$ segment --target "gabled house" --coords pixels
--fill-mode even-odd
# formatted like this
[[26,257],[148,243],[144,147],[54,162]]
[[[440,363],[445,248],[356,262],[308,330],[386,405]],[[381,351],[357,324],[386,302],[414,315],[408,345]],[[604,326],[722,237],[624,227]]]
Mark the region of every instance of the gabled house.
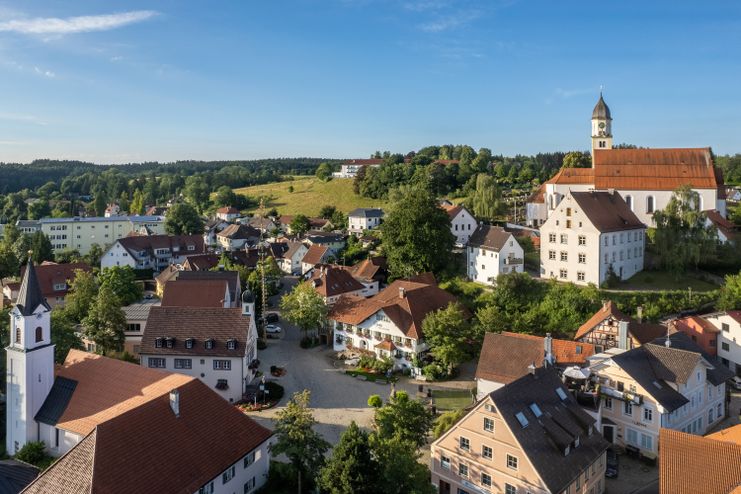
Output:
[[156,295],[161,298],[163,296],[165,287],[169,281],[176,280],[183,266],[177,265],[170,265],[165,268],[155,277],[156,291]]
[[[71,284],[74,281],[76,270],[91,272],[91,267],[86,263],[81,262],[75,263],[58,264],[53,262],[46,261],[40,265],[36,266],[36,272],[38,279],[40,288],[45,299],[52,308],[59,306],[63,307]],[[25,268],[24,266],[21,271],[21,277],[24,274]]]
[[303,258],[308,250],[307,246],[300,242],[291,241],[285,242],[278,242],[271,245],[275,245],[274,251],[276,255],[275,260],[281,270],[285,273],[291,275],[297,275],[301,274],[301,262]]
[[201,254],[197,255],[191,255],[187,256],[185,261],[183,264],[183,270],[194,271],[208,271],[218,266],[220,262],[221,256],[216,254]]
[[263,233],[271,232],[276,229],[278,225],[268,217],[254,216],[247,222],[247,225],[260,231]]
[[227,251],[233,251],[253,246],[260,240],[261,231],[246,225],[230,224],[216,234],[217,245]]
[[233,307],[238,307],[241,294],[241,280],[238,271],[231,271],[221,269],[214,271],[181,271],[175,281],[214,280],[224,280],[228,283],[229,297]]
[[[310,230],[324,230],[332,228],[332,224],[329,220],[322,218],[312,217],[308,217]],[[290,226],[294,218],[294,215],[281,215],[278,221],[280,227],[285,233],[290,234],[294,233]]]
[[554,366],[564,369],[570,366],[584,367],[588,365],[587,359],[595,353],[593,345],[585,343],[554,339],[549,335],[545,337],[510,332],[494,333],[487,332],[484,339],[476,371],[477,399],[482,399],[486,395],[520,378],[528,373],[531,365],[537,368],[547,365]]
[[488,284],[494,284],[498,275],[516,272],[524,272],[524,253],[523,249],[512,234],[499,226],[483,225],[478,226],[468,240],[466,250],[468,278],[473,281]]
[[161,303],[162,307],[183,307],[206,308],[233,308],[238,306],[240,301],[232,299],[231,292],[228,281],[224,279],[198,279],[182,280],[178,279],[177,281],[172,281],[167,284],[165,288]]
[[705,211],[706,217],[705,227],[709,228],[711,226],[715,227],[717,234],[718,241],[722,243],[726,243],[730,242],[735,243],[738,235],[738,229],[735,223],[725,218],[716,210]]
[[376,257],[369,258],[359,262],[352,266],[344,268],[358,281],[363,284],[365,288],[362,295],[366,297],[372,296],[378,293],[382,285],[385,284],[387,277],[387,268],[386,257]]
[[723,365],[736,374],[734,375],[741,377],[741,311],[737,310],[722,312],[703,315],[703,319],[710,323],[719,330],[717,334],[717,355]]
[[717,341],[720,329],[701,316],[693,315],[673,320],[668,325],[670,332],[683,332],[706,353],[712,356],[717,356]]
[[628,350],[650,342],[667,333],[668,328],[660,324],[644,323],[622,313],[613,301],[607,300],[595,314],[577,330],[574,340],[594,344],[597,353],[612,348]]
[[320,264],[326,263],[331,256],[330,253],[329,247],[316,244],[309,247],[301,262],[301,274],[304,275]]
[[439,494],[459,494],[464,492],[517,494],[522,493],[556,494],[573,493],[603,493],[605,488],[606,452],[609,445],[595,428],[595,419],[581,408],[553,367],[536,369],[503,387],[486,395],[473,409],[431,445],[431,479]]
[[335,256],[345,247],[345,236],[339,233],[319,231],[311,230],[305,234],[305,241],[308,246],[317,245],[327,247],[330,255]]
[[448,204],[443,203],[441,206],[447,213],[451,222],[451,232],[455,238],[455,245],[458,247],[463,247],[467,245],[469,239],[477,227],[477,220],[464,206]]
[[235,219],[239,218],[240,214],[239,210],[233,207],[229,206],[225,206],[217,209],[216,214],[216,218],[228,222],[234,221]]
[[705,353],[683,333],[678,332],[627,351],[615,350],[593,356],[590,368],[594,378],[599,384],[602,401],[602,420],[603,434],[608,441],[633,451],[647,458],[655,459],[659,452],[659,429],[663,427],[701,435],[714,427],[725,416],[725,381],[734,375],[713,357]]
[[379,208],[358,208],[348,213],[348,232],[357,235],[362,234],[364,231],[376,228],[382,223],[384,214],[383,210]]
[[182,264],[188,255],[201,254],[205,253],[202,235],[153,235],[147,236],[133,235],[116,240],[104,253],[101,259],[101,269],[116,266],[130,266],[135,270],[151,269],[157,274],[171,264]]
[[155,306],[159,306],[161,302],[151,299],[121,307],[126,319],[126,328],[124,332],[125,339],[124,342],[124,350],[138,359],[141,348],[141,341],[148,317],[150,309]]
[[321,296],[328,305],[332,305],[343,295],[358,297],[364,297],[365,286],[354,278],[348,271],[339,266],[327,265],[318,265],[312,270],[306,283],[311,284],[316,292]]
[[433,275],[425,274],[413,278],[396,280],[376,295],[367,299],[354,296],[341,296],[330,310],[328,317],[330,327],[334,329],[334,351],[354,349],[374,354],[377,358],[391,358],[395,369],[413,368],[413,360],[422,356],[429,349],[422,334],[422,323],[427,314],[446,307],[457,300],[454,296],[438,287]]
[[141,365],[148,368],[165,369],[200,379],[225,400],[235,403],[242,400],[246,387],[254,378],[257,372],[255,362],[257,358],[257,332],[254,320],[254,301],[248,313],[239,308],[153,307],[150,311],[141,344]]
[[209,220],[205,223],[204,228],[203,240],[205,245],[215,247],[217,244],[217,234],[229,225],[229,223],[219,218],[214,218]]

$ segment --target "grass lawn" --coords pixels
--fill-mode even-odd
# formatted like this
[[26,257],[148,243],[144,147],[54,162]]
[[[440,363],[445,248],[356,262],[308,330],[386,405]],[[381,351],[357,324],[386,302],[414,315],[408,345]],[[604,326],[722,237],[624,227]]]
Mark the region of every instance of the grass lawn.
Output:
[[[385,375],[356,369],[346,370],[345,373],[353,377],[360,375],[365,376],[367,382],[374,382],[377,380],[387,380]],[[399,379],[392,375],[391,379],[387,382],[395,382]]]
[[[267,208],[275,207],[279,213],[288,215],[303,214],[310,216],[316,216],[324,205],[333,205],[339,210],[345,213],[360,207],[385,207],[385,201],[367,198],[356,195],[353,190],[353,179],[334,179],[324,182],[312,176],[296,177],[292,180],[235,189],[235,193],[240,193],[256,199],[265,196],[265,204]],[[293,192],[288,191],[292,185]],[[249,211],[255,211],[257,206]]]
[[642,271],[626,281],[619,284],[615,289],[622,290],[687,290],[689,286],[694,291],[708,291],[718,289],[717,285],[688,275],[684,275],[677,280],[673,274],[663,271]]
[[470,390],[466,389],[464,390],[432,390],[432,394],[433,402],[437,409],[445,411],[450,410],[457,410],[462,409],[468,406],[472,403],[472,394]]

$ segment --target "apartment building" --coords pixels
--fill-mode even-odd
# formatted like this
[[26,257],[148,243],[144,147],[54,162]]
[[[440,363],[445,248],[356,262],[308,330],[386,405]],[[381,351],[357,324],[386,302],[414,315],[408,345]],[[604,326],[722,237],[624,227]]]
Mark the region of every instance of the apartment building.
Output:
[[709,314],[702,317],[719,330],[716,335],[717,355],[723,365],[736,374],[734,375],[741,377],[741,311],[736,310]]
[[585,412],[562,382],[556,369],[551,367],[536,369],[486,396],[462,419],[431,445],[431,481],[440,494],[502,493],[507,494],[543,494],[584,493],[601,494],[605,488],[606,451],[609,445],[595,428],[595,419]]

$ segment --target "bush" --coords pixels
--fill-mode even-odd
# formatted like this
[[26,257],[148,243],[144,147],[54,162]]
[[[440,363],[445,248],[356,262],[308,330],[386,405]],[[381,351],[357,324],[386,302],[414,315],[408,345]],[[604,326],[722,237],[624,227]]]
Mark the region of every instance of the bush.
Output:
[[380,396],[375,394],[369,397],[367,401],[368,406],[369,406],[373,408],[379,408],[383,406],[383,402]]
[[368,355],[362,355],[359,359],[358,363],[358,367],[360,368],[367,369],[374,369],[376,358],[372,356]]
[[21,448],[15,456],[15,459],[35,466],[42,470],[45,469],[55,460],[45,452],[46,445],[41,441],[37,441],[35,442],[29,442]]
[[438,380],[447,377],[446,371],[443,367],[436,363],[432,363],[422,368],[422,372],[425,377],[429,380]]
[[433,435],[434,439],[438,439],[440,437],[448,430],[452,427],[452,425],[465,415],[466,411],[462,409],[453,411],[446,412],[437,417],[433,429]]

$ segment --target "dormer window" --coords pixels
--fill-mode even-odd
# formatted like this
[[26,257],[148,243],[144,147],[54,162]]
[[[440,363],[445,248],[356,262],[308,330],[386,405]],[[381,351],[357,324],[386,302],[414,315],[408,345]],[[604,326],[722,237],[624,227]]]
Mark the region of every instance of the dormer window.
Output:
[[158,348],[162,348],[163,344],[163,338],[156,338],[155,341],[155,347]]
[[192,338],[188,338],[187,340],[186,338],[185,345],[186,349],[192,349],[194,345],[194,339]]
[[214,348],[214,343],[215,343],[213,339],[207,339],[205,342],[205,349],[210,350]]
[[236,348],[236,344],[237,344],[236,340],[232,339],[229,339],[227,342],[227,349],[230,350],[235,350]]
[[172,348],[174,347],[174,338],[171,338],[169,337],[165,339],[166,347],[171,349]]

